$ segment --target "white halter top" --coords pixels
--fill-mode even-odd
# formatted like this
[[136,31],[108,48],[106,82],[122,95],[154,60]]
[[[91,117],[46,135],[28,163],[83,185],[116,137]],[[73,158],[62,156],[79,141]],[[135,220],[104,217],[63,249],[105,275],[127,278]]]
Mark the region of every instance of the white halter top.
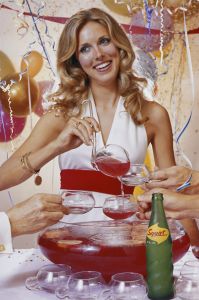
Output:
[[[126,111],[124,107],[124,99],[120,96],[117,106],[112,124],[109,135],[107,140],[107,144],[117,144],[123,147],[129,154],[130,159],[131,163],[143,163],[144,161],[147,149],[147,136],[146,131],[144,125],[137,126],[133,121],[130,116]],[[75,169],[88,170],[93,168],[90,162],[91,156],[92,146],[87,146],[83,143],[81,146],[75,149],[69,151],[59,156],[59,165],[61,170],[66,169]],[[96,133],[96,144],[98,149],[104,146],[103,140],[101,132]],[[93,98],[91,96],[90,100],[92,104],[93,113],[93,117],[99,122],[98,116]],[[85,103],[85,108],[82,116],[90,116],[89,105],[88,103]]]

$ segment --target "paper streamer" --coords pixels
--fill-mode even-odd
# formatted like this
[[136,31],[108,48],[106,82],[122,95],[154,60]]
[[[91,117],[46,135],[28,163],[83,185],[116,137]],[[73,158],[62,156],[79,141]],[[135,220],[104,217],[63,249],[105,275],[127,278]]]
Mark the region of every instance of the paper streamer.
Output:
[[25,0],[27,4],[28,8],[30,12],[31,18],[32,16],[33,23],[39,39],[40,44],[42,47],[46,58],[50,68],[55,78],[56,74],[55,71],[53,69],[51,61],[47,51],[41,37],[40,32],[37,26],[36,21],[34,14],[33,14],[28,0]]
[[160,7],[161,5],[160,12],[160,48],[159,48],[161,55],[161,57],[160,62],[162,66],[163,63],[163,52],[164,40],[163,33],[164,35],[163,31],[164,25],[163,10],[164,9],[163,4],[163,0],[161,0]]
[[[51,16],[47,16],[43,15],[45,16],[40,16],[40,19],[46,20],[52,22],[58,23],[61,24],[65,24],[68,19],[67,17]],[[142,27],[137,26],[133,26],[133,32],[135,33],[142,34],[146,34],[146,29]],[[131,25],[125,24],[121,24],[124,29],[127,33],[131,33],[132,27]],[[188,34],[198,34],[199,32],[199,26],[198,28],[192,29],[188,31]],[[37,17],[37,15],[33,13],[28,12],[24,12],[24,15]],[[18,11],[5,5],[2,5],[0,8],[8,9],[14,11]],[[158,30],[152,30],[151,32],[155,33],[154,34],[158,33],[159,35],[160,31]],[[184,32],[174,32],[174,34],[180,34]],[[156,7],[157,5],[158,7],[158,0],[157,1]],[[172,14],[172,12],[169,13]],[[199,0],[197,0],[198,1],[199,3]]]
[[147,16],[147,28],[149,29],[149,33],[150,35],[151,24],[151,20],[152,16],[153,8],[149,8],[148,3],[148,1],[147,0],[143,0],[144,2],[144,4]]
[[[191,169],[192,169],[192,164],[190,160],[184,153],[181,148],[179,143],[180,139],[187,128],[191,120],[193,108],[195,100],[195,86],[193,72],[193,68],[192,63],[190,50],[188,37],[186,23],[185,12],[183,12],[184,20],[184,24],[185,40],[187,56],[189,72],[190,76],[191,83],[192,99],[192,103],[190,115],[189,115],[188,119],[180,132],[177,137],[176,140],[178,150],[182,156],[188,164]],[[190,175],[190,176],[182,185],[177,188],[177,191],[181,191],[191,185],[191,181],[192,175]]]

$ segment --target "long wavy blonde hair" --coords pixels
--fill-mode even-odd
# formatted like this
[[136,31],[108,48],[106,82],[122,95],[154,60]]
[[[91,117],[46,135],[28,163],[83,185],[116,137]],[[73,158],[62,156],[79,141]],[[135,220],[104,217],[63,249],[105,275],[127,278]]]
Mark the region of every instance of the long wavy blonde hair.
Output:
[[82,101],[88,98],[89,88],[89,79],[87,75],[81,67],[76,57],[76,52],[78,44],[78,36],[81,29],[87,22],[92,21],[96,22],[104,26],[108,31],[112,41],[119,50],[120,58],[120,64],[118,78],[119,94],[124,97],[125,101],[124,104],[125,108],[129,113],[136,124],[141,124],[146,120],[143,120],[140,113],[144,97],[142,91],[140,83],[144,83],[146,79],[142,79],[135,76],[132,69],[132,65],[135,58],[135,55],[130,42],[125,32],[114,18],[102,10],[97,8],[90,8],[92,9],[82,10],[72,16],[65,25],[60,37],[58,46],[57,57],[57,69],[60,79],[60,84],[58,90],[47,98],[56,105],[62,105],[66,107],[68,115],[70,111],[76,111],[77,113],[81,111],[81,105]]

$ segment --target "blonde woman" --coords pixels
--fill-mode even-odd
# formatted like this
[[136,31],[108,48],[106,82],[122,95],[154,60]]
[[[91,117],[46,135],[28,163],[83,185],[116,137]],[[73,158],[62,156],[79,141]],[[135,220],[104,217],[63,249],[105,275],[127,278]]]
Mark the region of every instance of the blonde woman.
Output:
[[[135,58],[131,45],[125,33],[119,24],[108,13],[96,8],[81,10],[71,17],[64,27],[59,40],[57,55],[57,68],[60,79],[59,89],[49,97],[51,108],[39,121],[26,141],[1,168],[3,176],[0,180],[0,187],[5,188],[20,183],[32,175],[33,171],[37,171],[50,160],[59,154],[59,160],[61,172],[61,189],[82,189],[97,192],[96,200],[100,206],[106,194],[120,194],[120,185],[118,180],[104,175],[93,169],[91,162],[92,141],[93,131],[97,132],[97,143],[102,146],[106,144],[119,144],[128,151],[131,163],[143,163],[148,145],[152,144],[156,166],[163,168],[175,165],[171,125],[167,111],[160,104],[144,100],[142,89],[145,80],[136,77],[132,69],[132,64]],[[85,215],[85,219],[101,219],[103,215],[96,209]],[[93,117],[90,117],[89,102],[84,100],[89,100],[92,105]],[[74,218],[67,216],[68,221]],[[24,155],[26,164],[23,164]]]

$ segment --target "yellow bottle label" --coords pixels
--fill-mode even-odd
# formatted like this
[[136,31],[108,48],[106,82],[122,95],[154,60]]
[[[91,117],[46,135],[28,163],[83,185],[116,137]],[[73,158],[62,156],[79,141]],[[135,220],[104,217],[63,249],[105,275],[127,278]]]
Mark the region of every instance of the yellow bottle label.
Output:
[[162,228],[158,226],[158,223],[155,224],[149,227],[147,231],[147,235],[148,239],[152,240],[153,241],[157,242],[157,244],[160,244],[164,242],[169,236],[169,230],[166,228]]

